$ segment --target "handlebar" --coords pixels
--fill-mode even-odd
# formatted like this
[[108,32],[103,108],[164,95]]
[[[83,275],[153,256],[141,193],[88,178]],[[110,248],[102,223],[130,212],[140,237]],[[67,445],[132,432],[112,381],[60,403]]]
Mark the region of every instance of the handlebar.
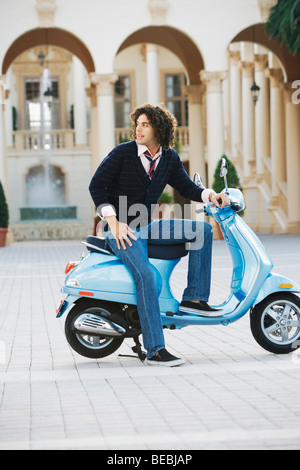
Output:
[[236,212],[240,211],[241,209],[241,205],[238,203],[232,203],[231,206],[232,209]]
[[[223,207],[225,208],[218,208],[222,210],[227,208],[229,207],[235,212],[237,212],[241,210],[241,205],[239,203],[235,202],[230,202],[232,203],[228,206]],[[205,209],[199,209],[194,212],[199,213],[205,212]],[[216,207],[215,204],[209,204],[206,206]],[[217,199],[218,203],[221,204],[222,202],[222,200],[221,199]]]
[[[241,210],[241,205],[239,203],[235,202],[231,202],[230,206],[232,209],[233,210],[237,212],[237,211]],[[221,198],[216,201],[220,204],[222,203],[222,199]]]
[[[236,188],[229,188],[227,194],[229,197],[230,205],[222,208],[212,203],[205,204],[201,210],[197,210],[196,213],[205,212],[209,216],[213,215],[218,217],[219,216],[222,218],[227,217],[233,212],[239,212],[245,208],[245,203],[243,195],[240,189]],[[218,198],[217,202],[221,205],[222,201],[221,198]]]

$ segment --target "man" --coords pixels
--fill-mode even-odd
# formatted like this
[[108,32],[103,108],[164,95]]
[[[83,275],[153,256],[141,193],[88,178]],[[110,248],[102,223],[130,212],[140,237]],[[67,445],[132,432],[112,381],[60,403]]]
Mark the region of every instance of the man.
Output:
[[[212,229],[208,223],[181,219],[152,221],[151,213],[167,183],[178,191],[186,198],[200,202],[211,202],[217,206],[223,207],[229,204],[228,196],[223,193],[217,194],[211,190],[198,187],[188,176],[177,153],[171,147],[175,134],[176,120],[164,106],[143,105],[130,114],[135,140],[116,146],[101,163],[91,181],[89,188],[98,213],[108,224],[108,230],[104,232],[110,246],[115,253],[131,271],[136,286],[137,304],[142,330],[143,342],[147,352],[147,362],[151,365],[177,366],[183,364],[185,360],[173,356],[165,348],[163,332],[154,272],[148,258],[147,243],[165,244],[191,241],[189,257],[188,281],[179,310],[188,311],[205,315],[219,315],[223,313],[211,308],[207,302],[210,291],[212,243]],[[168,240],[163,236],[166,224],[168,224]]]

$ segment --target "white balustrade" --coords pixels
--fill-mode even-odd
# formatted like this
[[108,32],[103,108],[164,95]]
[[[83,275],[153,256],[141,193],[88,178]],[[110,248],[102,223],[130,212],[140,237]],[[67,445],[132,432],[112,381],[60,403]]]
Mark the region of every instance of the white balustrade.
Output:
[[43,133],[39,132],[29,131],[16,131],[13,133],[15,146],[16,151],[23,152],[30,152],[39,151],[72,149],[74,146],[74,130],[51,130]]

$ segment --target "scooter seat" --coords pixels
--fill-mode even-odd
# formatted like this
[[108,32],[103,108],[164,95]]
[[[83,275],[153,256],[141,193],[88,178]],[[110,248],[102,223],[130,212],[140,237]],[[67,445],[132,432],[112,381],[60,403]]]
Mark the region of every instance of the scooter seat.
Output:
[[[149,258],[172,260],[180,258],[186,256],[188,253],[185,243],[176,243],[178,244],[158,245],[148,244],[148,254]],[[84,243],[90,252],[96,252],[110,254],[114,254],[108,243],[105,238],[101,238],[94,236],[88,236]]]
[[186,248],[186,244],[184,243],[176,243],[178,244],[160,245],[156,245],[148,244],[148,257],[151,258],[168,260],[172,260],[184,257],[188,254],[188,250]]

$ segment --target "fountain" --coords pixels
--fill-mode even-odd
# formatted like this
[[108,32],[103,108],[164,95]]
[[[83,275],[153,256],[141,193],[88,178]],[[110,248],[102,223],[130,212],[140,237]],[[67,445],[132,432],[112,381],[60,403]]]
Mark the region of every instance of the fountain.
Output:
[[26,207],[20,207],[20,219],[27,222],[34,221],[68,220],[77,218],[77,206],[66,206],[65,197],[65,176],[59,167],[51,164],[51,135],[49,131],[51,130],[51,115],[50,102],[47,101],[51,95],[51,85],[49,68],[44,68],[40,84],[40,96],[39,101],[40,107],[40,140],[42,144],[43,152],[43,162],[30,169],[26,177]]

